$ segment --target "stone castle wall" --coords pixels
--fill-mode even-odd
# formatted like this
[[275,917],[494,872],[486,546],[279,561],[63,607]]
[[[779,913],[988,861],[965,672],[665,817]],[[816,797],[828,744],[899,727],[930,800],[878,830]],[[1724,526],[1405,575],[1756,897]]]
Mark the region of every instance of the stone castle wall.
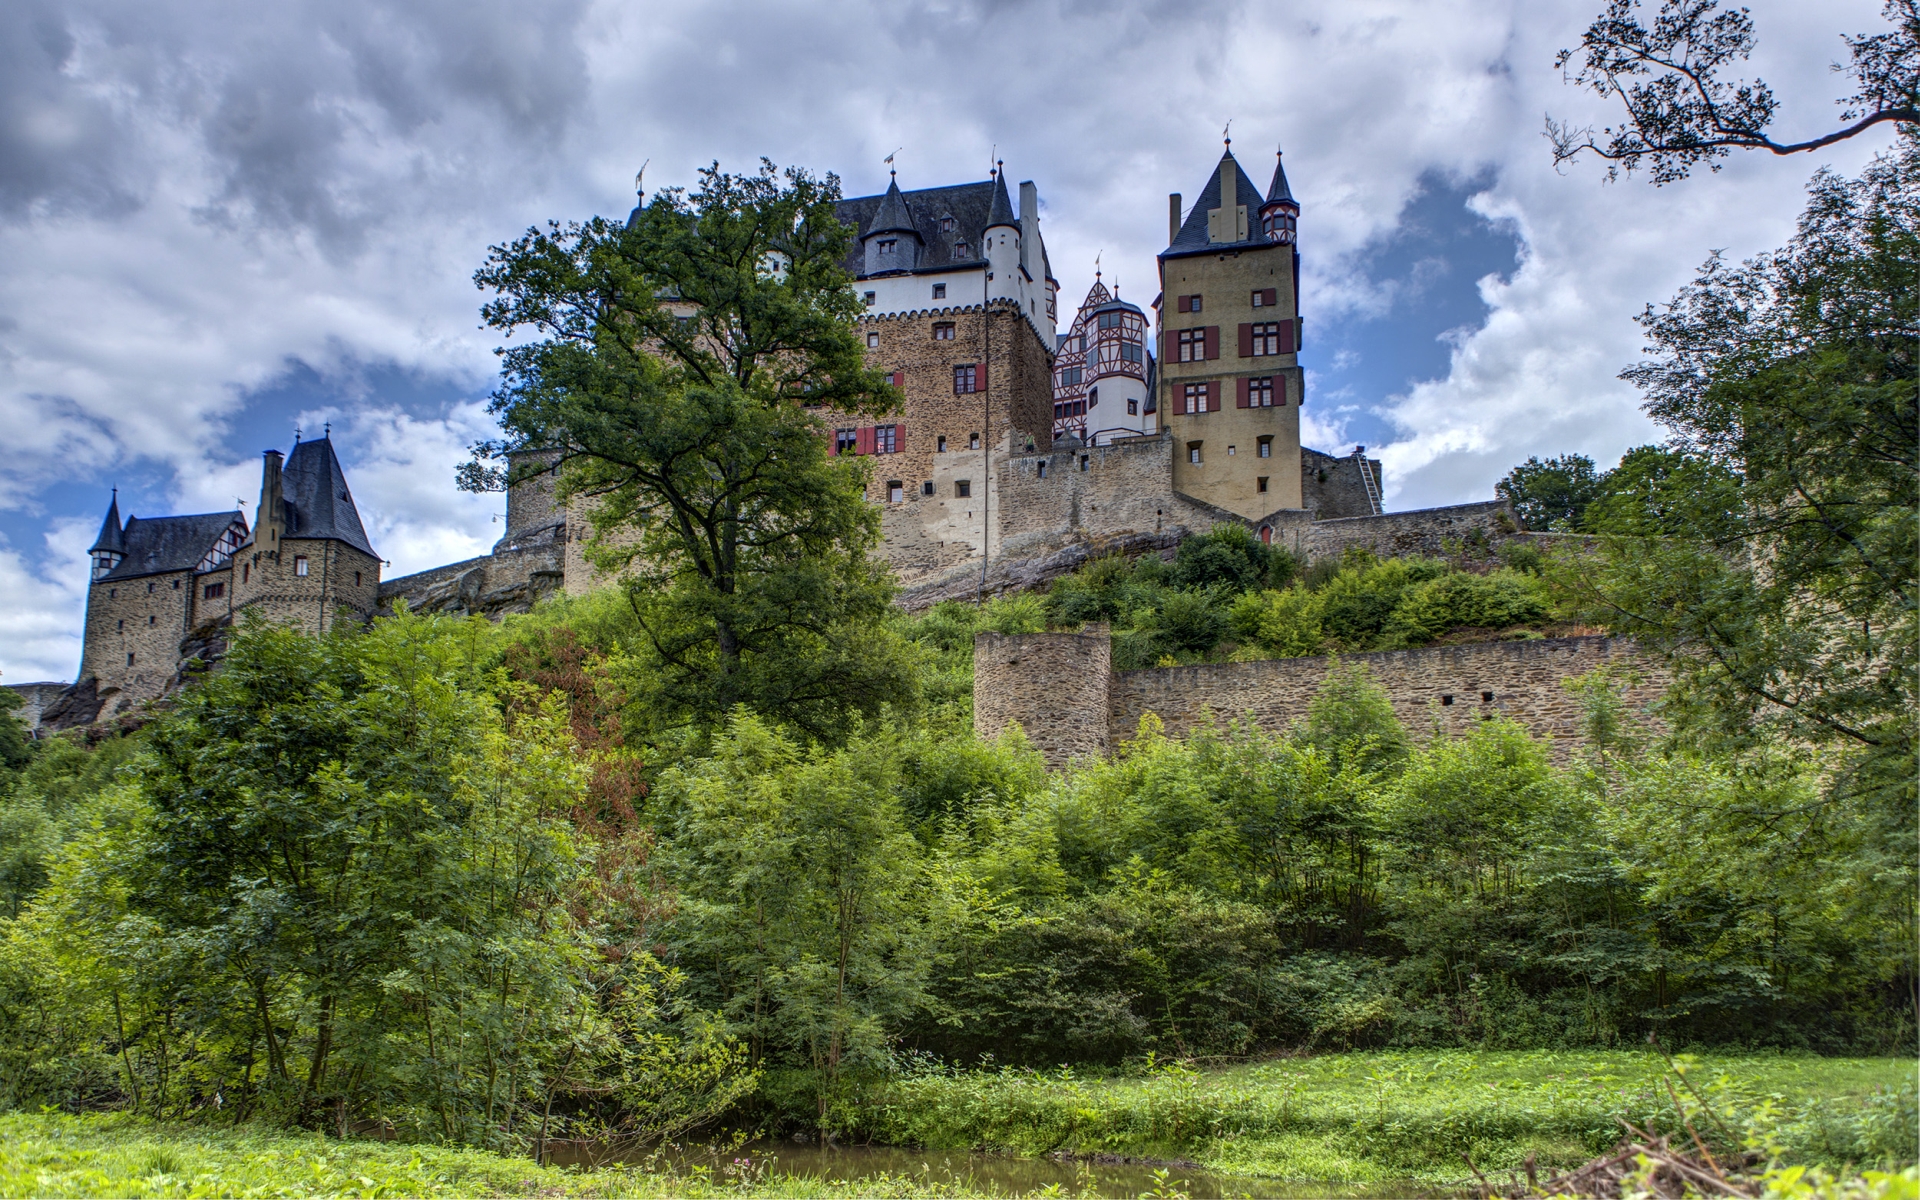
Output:
[[[269,622],[297,627],[311,634],[331,629],[345,608],[353,621],[366,621],[375,613],[380,591],[380,560],[335,540],[286,538],[278,542],[278,549],[247,554],[239,582],[227,591],[239,594],[234,610],[255,610]],[[298,575],[298,560],[305,557],[308,574]]]
[[1580,739],[1581,707],[1564,681],[1602,666],[1625,665],[1636,677],[1625,698],[1639,708],[1658,700],[1668,680],[1663,670],[1625,641],[1596,636],[1432,647],[1346,656],[1285,659],[1147,669],[1108,675],[1096,668],[1110,661],[1110,639],[1103,627],[1077,634],[977,635],[975,647],[975,731],[986,738],[1017,721],[1056,769],[1074,757],[1105,753],[1135,735],[1142,717],[1152,712],[1172,737],[1186,736],[1205,721],[1225,722],[1250,717],[1261,729],[1279,734],[1303,718],[1331,671],[1341,664],[1361,664],[1390,697],[1398,717],[1417,738],[1437,729],[1456,736],[1496,713],[1519,721],[1563,760]]
[[[1361,474],[1362,461],[1350,456],[1334,456],[1303,447],[1301,451],[1301,464],[1303,508],[1318,515],[1321,520],[1374,515],[1373,503]],[[1364,460],[1366,471],[1373,476],[1375,495],[1383,495],[1383,474],[1379,460]]]
[[975,641],[974,728],[981,738],[993,738],[1016,720],[1052,767],[1059,767],[1074,759],[1110,753],[1106,713],[1111,680],[1111,640],[1107,627],[1095,624],[1082,633],[1023,635],[977,634]]

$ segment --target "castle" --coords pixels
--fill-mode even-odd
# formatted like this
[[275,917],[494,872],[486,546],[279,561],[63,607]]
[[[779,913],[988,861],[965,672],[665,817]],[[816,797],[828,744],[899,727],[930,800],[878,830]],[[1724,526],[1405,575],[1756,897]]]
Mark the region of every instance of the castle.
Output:
[[[908,607],[1039,584],[1100,553],[1166,552],[1187,534],[1232,521],[1310,558],[1364,545],[1384,554],[1435,553],[1443,546],[1510,536],[1515,528],[1500,502],[1396,514],[1382,512],[1380,464],[1361,452],[1337,457],[1300,446],[1303,373],[1297,204],[1278,158],[1264,194],[1243,171],[1228,146],[1190,208],[1173,193],[1152,318],[1096,280],[1063,335],[1034,183],[1019,183],[1017,211],[1000,166],[989,181],[860,197],[840,201],[839,214],[857,235],[845,265],[865,306],[858,328],[871,361],[890,371],[904,404],[886,421],[825,419],[831,452],[872,457],[869,500],[882,508],[883,555],[895,569]],[[247,610],[318,632],[344,617],[364,621],[402,598],[417,610],[499,614],[527,610],[548,592],[583,593],[606,582],[586,559],[587,513],[556,502],[557,467],[530,473],[522,453],[507,497],[506,532],[488,555],[384,582],[329,436],[266,453],[255,527],[239,512],[120,520],[116,496],[94,547],[80,680],[49,699],[46,685],[25,685],[42,724],[88,724],[166,693],[189,661],[218,654],[222,629]]]

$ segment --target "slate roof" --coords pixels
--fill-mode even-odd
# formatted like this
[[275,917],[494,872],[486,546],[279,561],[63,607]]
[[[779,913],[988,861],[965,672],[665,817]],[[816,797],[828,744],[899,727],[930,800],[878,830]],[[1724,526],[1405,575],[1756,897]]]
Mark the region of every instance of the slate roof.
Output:
[[1284,202],[1297,205],[1288,186],[1280,153],[1276,151],[1276,162],[1274,174],[1266,198],[1266,203]]
[[122,531],[125,558],[98,582],[111,582],[160,573],[193,570],[235,520],[244,523],[244,515],[236,510],[227,512],[153,518],[129,517]]
[[[858,239],[872,232],[895,228],[911,229],[920,238],[923,248],[914,273],[926,273],[984,264],[983,241],[995,200],[995,183],[985,181],[974,183],[901,192],[895,184],[885,194],[840,200],[835,209],[842,222],[855,226],[856,240],[843,265],[858,278],[865,275],[865,251]],[[894,219],[890,203],[896,196],[906,218],[903,226]],[[965,242],[967,254],[956,259],[952,253],[955,242]],[[952,232],[941,232],[941,219],[951,217],[955,223]],[[879,225],[883,207],[888,208],[888,225]],[[998,190],[1003,199],[1006,192],[1002,183]]]
[[105,552],[125,553],[125,538],[117,506],[117,488],[114,488],[110,506],[96,541],[90,549],[89,554]]
[[[1259,235],[1258,211],[1263,203],[1262,197],[1229,151],[1223,155],[1214,173],[1196,200],[1173,242],[1159,257],[1163,258],[1237,248],[1270,247],[1275,245]],[[1249,237],[1244,241],[1229,243],[1213,243],[1208,240],[1207,215],[1209,210],[1222,207],[1222,194],[1234,197],[1227,205],[1243,205],[1247,207]]]
[[344,473],[328,437],[297,443],[282,467],[282,492],[285,509],[283,537],[339,540],[375,558],[345,480]]

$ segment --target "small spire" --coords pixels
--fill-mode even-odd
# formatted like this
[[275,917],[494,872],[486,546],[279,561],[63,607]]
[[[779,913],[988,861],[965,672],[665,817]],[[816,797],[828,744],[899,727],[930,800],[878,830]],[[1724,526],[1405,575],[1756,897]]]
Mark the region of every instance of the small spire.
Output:
[[330,430],[331,428],[330,421],[323,424],[323,437],[330,438]]
[[299,427],[295,427],[294,432],[296,445],[300,443],[302,431]]
[[1230,134],[1231,120],[1230,118],[1223,128],[1223,142],[1230,153],[1231,139]]

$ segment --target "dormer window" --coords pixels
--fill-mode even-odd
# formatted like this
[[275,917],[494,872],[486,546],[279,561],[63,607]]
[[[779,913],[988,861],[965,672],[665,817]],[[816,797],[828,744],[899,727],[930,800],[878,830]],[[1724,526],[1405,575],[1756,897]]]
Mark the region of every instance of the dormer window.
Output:
[[970,249],[968,244],[964,241],[956,241],[953,246],[952,256],[955,260],[970,258]]
[[897,239],[889,238],[883,238],[878,243],[878,247],[881,254],[891,254],[896,252],[898,243]]
[[951,233],[955,227],[955,218],[948,216],[940,219],[940,231],[943,233]]

